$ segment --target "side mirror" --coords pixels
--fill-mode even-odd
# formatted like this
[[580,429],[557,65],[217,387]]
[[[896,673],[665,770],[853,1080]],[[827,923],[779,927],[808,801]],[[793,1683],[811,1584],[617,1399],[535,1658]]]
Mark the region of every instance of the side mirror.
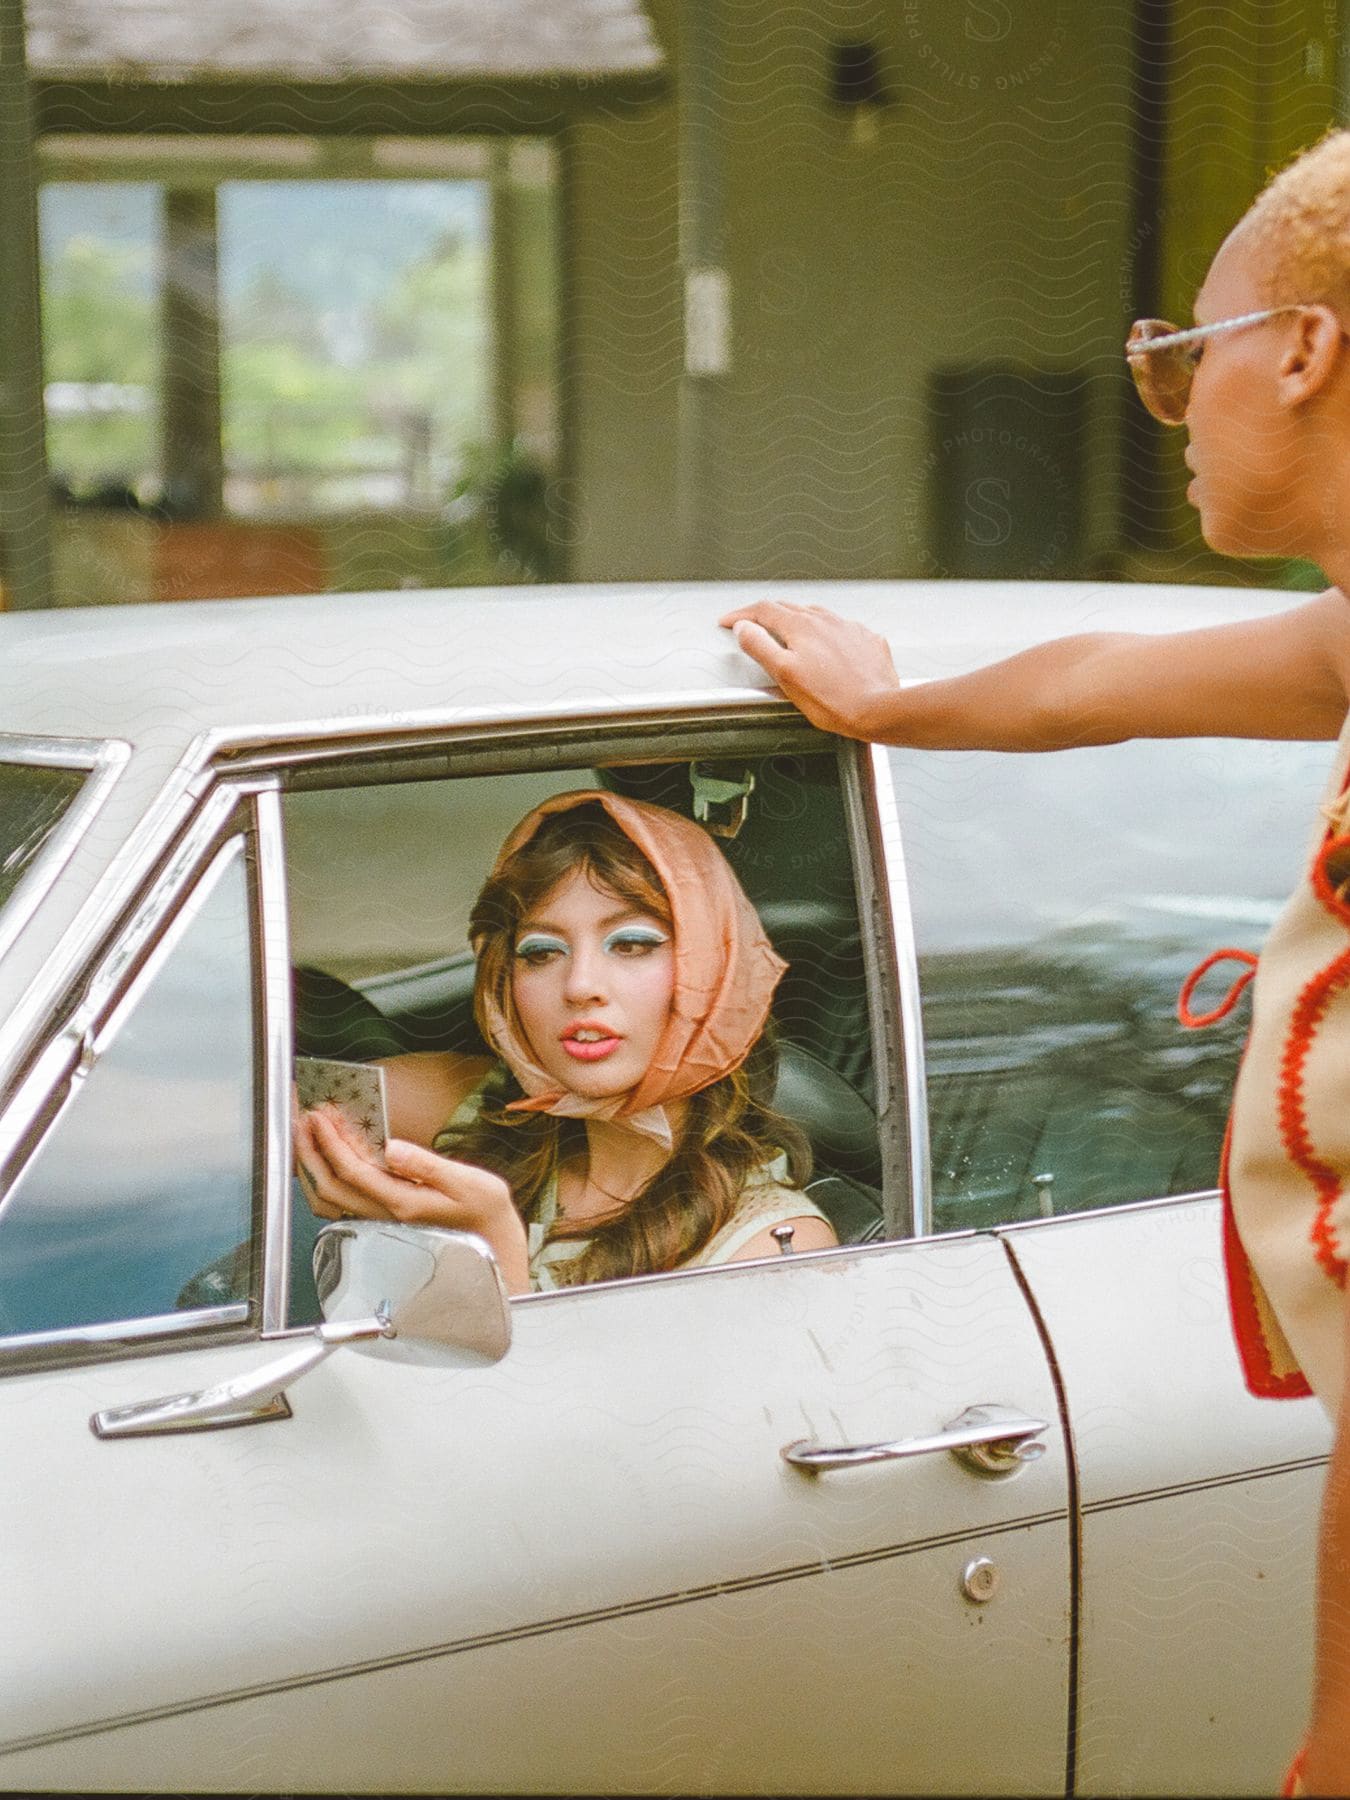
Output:
[[326,1320],[281,1356],[246,1375],[198,1391],[170,1395],[94,1413],[89,1424],[97,1437],[111,1439],[221,1428],[292,1416],[286,1390],[340,1346],[349,1345],[406,1362],[458,1367],[492,1364],[504,1356],[511,1342],[510,1302],[488,1243],[473,1234],[375,1221],[345,1220],[330,1225],[319,1233],[314,1256],[316,1284]]
[[473,1234],[426,1226],[412,1226],[368,1220],[344,1220],[328,1224],[318,1235],[313,1256],[316,1287],[326,1322],[333,1325],[366,1319],[385,1307],[391,1335],[353,1340],[353,1347],[393,1360],[442,1366],[478,1366],[499,1361],[512,1342],[509,1300],[498,1267],[485,1240]]

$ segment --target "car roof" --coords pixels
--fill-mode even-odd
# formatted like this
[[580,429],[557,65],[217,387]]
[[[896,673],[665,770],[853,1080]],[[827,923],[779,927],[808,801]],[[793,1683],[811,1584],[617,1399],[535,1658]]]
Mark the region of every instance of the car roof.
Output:
[[187,746],[204,731],[225,742],[321,728],[541,713],[684,702],[711,695],[753,697],[771,684],[715,621],[728,607],[767,597],[820,601],[872,624],[893,638],[903,674],[919,678],[955,673],[1046,637],[1097,627],[1166,631],[1270,612],[1303,596],[1239,590],[1072,583],[898,582],[583,586],[371,593],[53,611],[0,616],[0,733],[126,738],[138,747]]

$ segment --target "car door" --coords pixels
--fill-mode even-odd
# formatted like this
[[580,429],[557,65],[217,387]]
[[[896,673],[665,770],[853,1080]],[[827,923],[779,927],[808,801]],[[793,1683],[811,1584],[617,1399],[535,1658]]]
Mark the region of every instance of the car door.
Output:
[[[1065,1785],[1071,1640],[1069,1473],[1053,1372],[1017,1270],[997,1234],[975,1230],[932,1242],[884,1242],[526,1297],[513,1303],[514,1344],[495,1368],[413,1367],[344,1349],[296,1384],[288,1417],[232,1429],[106,1442],[88,1429],[93,1411],[205,1385],[267,1362],[284,1337],[289,951],[275,794],[263,778],[142,909],[89,987],[104,997],[82,1064],[0,1214],[0,1247],[23,1227],[29,1266],[49,1263],[46,1307],[0,1343],[4,1443],[4,1785],[543,1791],[1061,1792]],[[995,1404],[1036,1422],[1044,1456],[978,1473],[951,1454],[949,1429],[972,1407]],[[844,1451],[914,1439],[914,1455],[806,1472],[781,1454],[794,1441]],[[849,803],[859,858],[880,838],[864,760],[849,762]],[[214,1308],[182,1276],[244,1221],[245,1252],[212,1263],[222,1291]],[[65,1320],[61,1256],[100,1297]],[[882,937],[872,954],[874,986],[894,1003],[895,962]],[[886,868],[858,867],[864,916]],[[162,1258],[160,1223],[197,1218]],[[132,1297],[136,1254],[156,1267]]]
[[[1175,996],[1185,974],[1216,946],[1256,949],[1294,878],[1330,750],[1324,745],[1168,741],[1037,756],[889,757],[905,838],[923,990],[935,1229],[991,1228],[1001,1235],[1042,1315],[1066,1395],[1081,1512],[1081,1597],[1076,1778],[1087,1793],[1257,1793],[1274,1791],[1305,1720],[1311,1666],[1313,1541],[1330,1428],[1317,1403],[1259,1401],[1245,1391],[1229,1329],[1215,1188],[1220,1144],[1244,1028],[1240,1013],[1199,1034],[1177,1025]],[[1226,983],[1218,972],[1196,1007],[1218,1004]]]

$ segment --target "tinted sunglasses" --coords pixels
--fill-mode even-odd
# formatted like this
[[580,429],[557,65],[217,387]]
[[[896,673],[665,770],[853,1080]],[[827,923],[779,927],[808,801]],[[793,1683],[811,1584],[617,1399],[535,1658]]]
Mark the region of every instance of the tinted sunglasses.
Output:
[[1124,350],[1142,402],[1154,417],[1168,425],[1183,424],[1194,374],[1208,336],[1261,323],[1285,313],[1304,310],[1305,303],[1296,302],[1184,330],[1158,318],[1135,321]]

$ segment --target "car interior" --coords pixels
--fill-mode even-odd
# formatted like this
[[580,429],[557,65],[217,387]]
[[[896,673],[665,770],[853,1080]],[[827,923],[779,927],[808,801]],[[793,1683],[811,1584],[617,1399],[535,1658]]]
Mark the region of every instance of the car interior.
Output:
[[[806,1133],[814,1155],[810,1197],[828,1215],[842,1244],[870,1241],[883,1236],[882,1177],[863,948],[838,764],[833,754],[631,764],[559,776],[555,789],[598,785],[699,818],[717,837],[787,967],[772,1010],[779,1064],[775,1104]],[[465,946],[408,965],[360,970],[359,960],[312,953],[313,932],[299,922],[294,977],[295,1050],[300,1055],[363,1061],[428,1049],[484,1054],[472,1011],[473,956]],[[464,805],[480,809],[493,777],[469,779]],[[315,873],[292,869],[292,886],[313,895],[323,886]],[[298,793],[287,798],[288,815],[314,797]],[[501,818],[500,838],[520,813]]]

